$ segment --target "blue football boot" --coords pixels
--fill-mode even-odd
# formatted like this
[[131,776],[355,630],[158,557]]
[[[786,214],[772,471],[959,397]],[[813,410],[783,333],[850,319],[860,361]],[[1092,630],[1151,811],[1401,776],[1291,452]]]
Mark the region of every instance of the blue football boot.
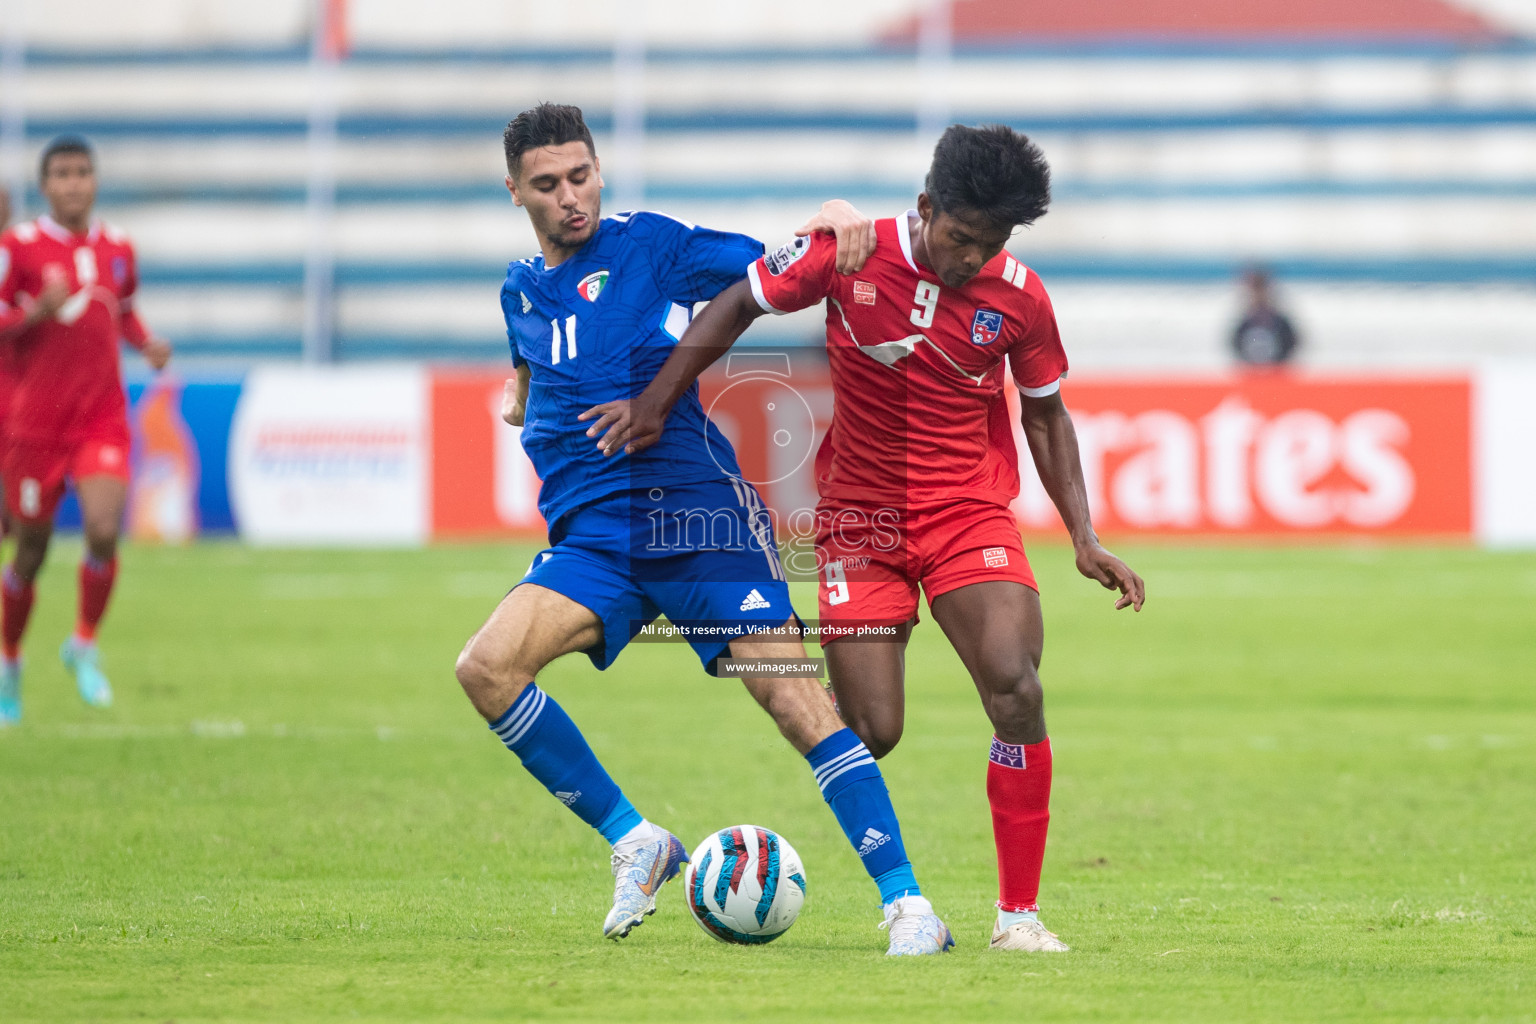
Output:
[[19,660],[0,659],[0,727],[18,724],[21,718],[20,686],[21,682],[21,664]]
[[80,696],[90,706],[103,708],[111,706],[113,699],[110,683],[99,667],[99,653],[95,643],[82,643],[72,637],[61,646],[60,656],[65,667],[74,675]]

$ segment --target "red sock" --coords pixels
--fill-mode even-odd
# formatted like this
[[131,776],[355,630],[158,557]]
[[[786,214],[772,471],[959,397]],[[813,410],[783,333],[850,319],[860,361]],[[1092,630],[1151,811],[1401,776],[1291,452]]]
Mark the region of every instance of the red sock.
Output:
[[75,637],[84,642],[94,641],[96,631],[108,604],[115,580],[117,561],[115,557],[104,563],[88,557],[79,566],[79,609]]
[[1018,912],[1036,910],[1049,818],[1049,803],[1052,773],[1052,757],[1049,739],[1030,745],[1006,744],[994,737],[988,766],[987,792],[992,814],[999,869],[999,909]]
[[19,656],[21,639],[25,631],[35,595],[35,585],[24,581],[16,575],[12,567],[6,566],[0,584],[0,628],[3,638],[3,653],[6,658],[16,660]]

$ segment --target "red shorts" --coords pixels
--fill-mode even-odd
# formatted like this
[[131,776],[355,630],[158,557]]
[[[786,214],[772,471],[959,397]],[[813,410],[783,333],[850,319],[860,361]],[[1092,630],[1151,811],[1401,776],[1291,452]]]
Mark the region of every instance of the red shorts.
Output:
[[820,571],[819,606],[821,644],[847,636],[878,637],[895,625],[918,620],[919,585],[931,604],[937,596],[970,584],[985,581],[1012,581],[1039,590],[1025,554],[1016,520],[1010,509],[979,500],[960,500],[943,504],[896,509],[824,498],[817,508],[817,563]]
[[126,484],[129,479],[129,445],[127,437],[101,435],[67,443],[19,438],[8,440],[0,470],[3,474],[6,505],[13,517],[28,522],[51,521],[63,496],[67,479],[76,482],[87,477],[103,475],[119,478]]

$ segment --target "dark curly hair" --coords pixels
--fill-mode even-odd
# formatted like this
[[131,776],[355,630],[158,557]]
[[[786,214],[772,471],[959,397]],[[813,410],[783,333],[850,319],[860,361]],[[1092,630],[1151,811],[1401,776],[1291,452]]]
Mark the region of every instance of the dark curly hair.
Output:
[[935,209],[942,212],[973,211],[1001,226],[1029,225],[1046,213],[1050,200],[1050,169],[1041,150],[1024,135],[1006,126],[995,124],[973,127],[956,124],[949,127],[939,139],[924,187]]

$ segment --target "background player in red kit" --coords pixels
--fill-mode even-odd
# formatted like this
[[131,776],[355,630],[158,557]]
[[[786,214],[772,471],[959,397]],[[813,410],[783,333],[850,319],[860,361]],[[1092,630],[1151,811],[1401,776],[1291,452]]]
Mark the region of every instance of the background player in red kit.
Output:
[[[0,345],[0,440],[4,437],[5,424],[16,379],[13,354],[9,346]],[[13,209],[10,194],[4,185],[0,185],[0,234],[10,225]],[[9,515],[0,501],[0,539],[9,535]],[[0,317],[10,310],[4,305],[0,305]],[[3,479],[0,479],[0,493],[3,493]],[[0,718],[4,717],[5,711],[0,708]]]
[[[1143,580],[1101,545],[1091,525],[1075,433],[1058,388],[1068,369],[1050,301],[1037,276],[1002,250],[1015,227],[1036,221],[1049,203],[1049,171],[1039,148],[1004,126],[954,126],[941,138],[917,210],[876,224],[876,251],[858,273],[837,274],[834,247],[817,237],[802,238],[766,256],[700,314],[652,384],[633,403],[602,406],[603,450],[639,450],[654,442],[673,400],[759,316],[827,302],[827,338],[835,398],[833,423],[816,456],[822,637],[840,712],[877,758],[894,747],[902,733],[904,650],[918,613],[918,588],[972,676],[994,728],[987,783],[999,863],[1000,896],[991,945],[1002,950],[1064,951],[1068,948],[1038,921],[1036,904],[1048,822],[1052,764],[1037,671],[1044,643],[1039,597],[1009,505],[1019,492],[1016,451],[1005,403],[1004,358],[1020,396],[1023,427],[1039,474],[1071,534],[1080,572],[1121,594],[1115,608],[1142,606]],[[872,640],[858,628],[889,626],[895,635]]]
[[19,718],[20,643],[33,602],[35,579],[47,554],[54,514],[68,480],[74,484],[82,511],[85,553],[79,572],[79,612],[75,631],[60,651],[86,702],[102,707],[111,703],[111,689],[98,664],[95,633],[106,608],[116,575],[116,549],[127,492],[130,443],[118,350],[119,338],[128,340],[157,371],[170,359],[170,345],[151,337],[131,307],[137,280],[133,248],[121,233],[92,216],[96,187],[93,153],[85,140],[61,137],[45,148],[40,165],[41,188],[51,213],[6,232],[0,242],[0,340],[19,373],[7,422],[0,467],[16,540],[16,553],[0,584],[0,621],[4,663],[0,665],[0,717]]

